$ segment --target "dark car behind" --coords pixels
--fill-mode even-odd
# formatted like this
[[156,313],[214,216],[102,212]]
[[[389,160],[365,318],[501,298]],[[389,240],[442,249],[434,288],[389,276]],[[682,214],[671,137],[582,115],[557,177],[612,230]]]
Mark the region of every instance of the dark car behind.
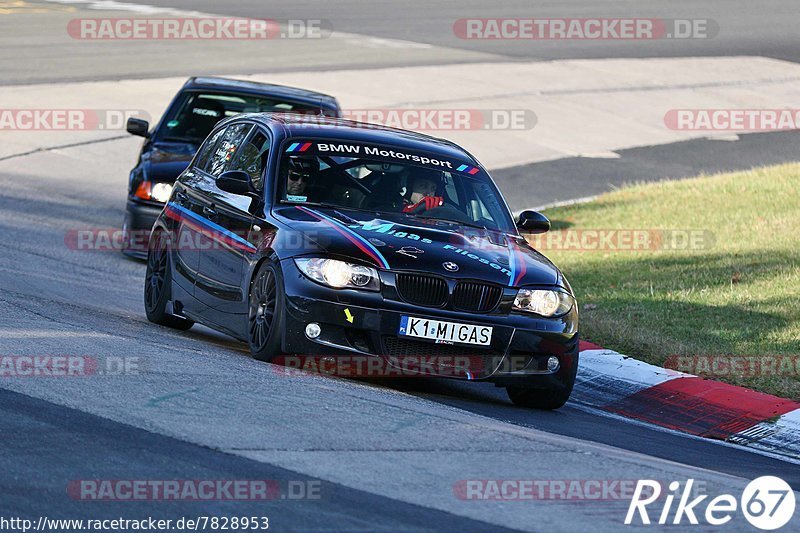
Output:
[[151,130],[148,122],[137,119],[129,119],[127,127],[128,132],[145,138],[138,161],[130,173],[126,210],[123,226],[123,252],[128,255],[141,258],[145,257],[150,229],[171,193],[174,181],[186,167],[203,141],[220,120],[241,113],[266,112],[280,112],[339,117],[342,111],[335,97],[320,93],[287,86],[211,77],[191,77],[184,85],[172,101],[160,121]]

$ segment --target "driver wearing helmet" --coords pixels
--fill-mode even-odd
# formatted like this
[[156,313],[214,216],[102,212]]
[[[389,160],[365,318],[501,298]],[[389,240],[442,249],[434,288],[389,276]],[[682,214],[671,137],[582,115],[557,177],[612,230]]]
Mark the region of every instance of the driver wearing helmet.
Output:
[[419,169],[409,179],[409,192],[406,196],[406,203],[402,210],[405,213],[416,213],[433,209],[444,205],[443,197],[436,195],[441,183],[442,175],[440,171],[425,169]]
[[309,193],[313,192],[314,181],[319,170],[319,164],[316,158],[309,158],[294,156],[288,158],[288,170],[286,176],[286,199],[290,201],[310,201],[308,197]]

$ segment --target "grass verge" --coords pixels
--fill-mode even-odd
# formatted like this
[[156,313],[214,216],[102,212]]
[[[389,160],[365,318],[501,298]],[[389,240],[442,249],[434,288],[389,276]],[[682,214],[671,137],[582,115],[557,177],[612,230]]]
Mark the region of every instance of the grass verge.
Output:
[[670,366],[785,397],[800,399],[800,163],[670,182],[634,186],[606,194],[589,203],[546,210],[553,223],[553,232],[528,239],[559,266],[574,288],[581,309],[581,337],[653,364]]

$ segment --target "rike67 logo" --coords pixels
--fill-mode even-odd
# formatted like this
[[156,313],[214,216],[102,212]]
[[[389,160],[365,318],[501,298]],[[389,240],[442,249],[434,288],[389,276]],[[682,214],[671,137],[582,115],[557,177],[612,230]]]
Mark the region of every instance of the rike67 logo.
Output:
[[[788,483],[780,478],[772,476],[764,476],[751,481],[745,488],[739,500],[729,494],[722,494],[706,502],[707,495],[700,495],[690,500],[693,496],[694,479],[688,479],[682,488],[679,481],[672,481],[668,487],[669,491],[666,495],[662,495],[661,483],[653,480],[638,480],[624,523],[627,525],[640,523],[649,526],[655,519],[659,525],[700,524],[698,517],[703,518],[706,524],[714,526],[724,525],[732,520],[739,511],[751,525],[758,529],[772,531],[787,525],[794,515],[795,505],[795,495]],[[656,511],[656,515],[651,519],[650,511]],[[638,513],[638,520],[634,519]]]

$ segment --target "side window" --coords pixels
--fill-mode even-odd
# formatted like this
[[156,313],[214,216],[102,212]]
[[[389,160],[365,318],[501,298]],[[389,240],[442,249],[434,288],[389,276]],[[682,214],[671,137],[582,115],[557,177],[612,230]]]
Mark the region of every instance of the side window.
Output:
[[257,130],[245,144],[240,148],[231,164],[230,169],[242,170],[248,173],[256,190],[260,192],[263,188],[262,177],[269,153],[270,145],[270,140],[262,131]]
[[487,183],[476,181],[468,182],[469,195],[473,198],[471,202],[474,220],[477,221],[485,220],[495,222],[503,220],[503,208],[497,201],[497,195],[493,193],[490,187]]
[[461,205],[462,203],[459,198],[452,176],[448,173],[444,173],[444,178],[445,184],[444,191],[450,201],[455,205]]
[[215,146],[221,135],[225,131],[224,128],[219,130],[209,137],[202,146],[199,151],[195,166],[200,169],[205,169],[206,166]]
[[215,148],[213,152],[205,171],[216,177],[226,170],[237,149],[241,145],[250,129],[252,125],[243,123],[241,124],[234,124],[226,128]]

